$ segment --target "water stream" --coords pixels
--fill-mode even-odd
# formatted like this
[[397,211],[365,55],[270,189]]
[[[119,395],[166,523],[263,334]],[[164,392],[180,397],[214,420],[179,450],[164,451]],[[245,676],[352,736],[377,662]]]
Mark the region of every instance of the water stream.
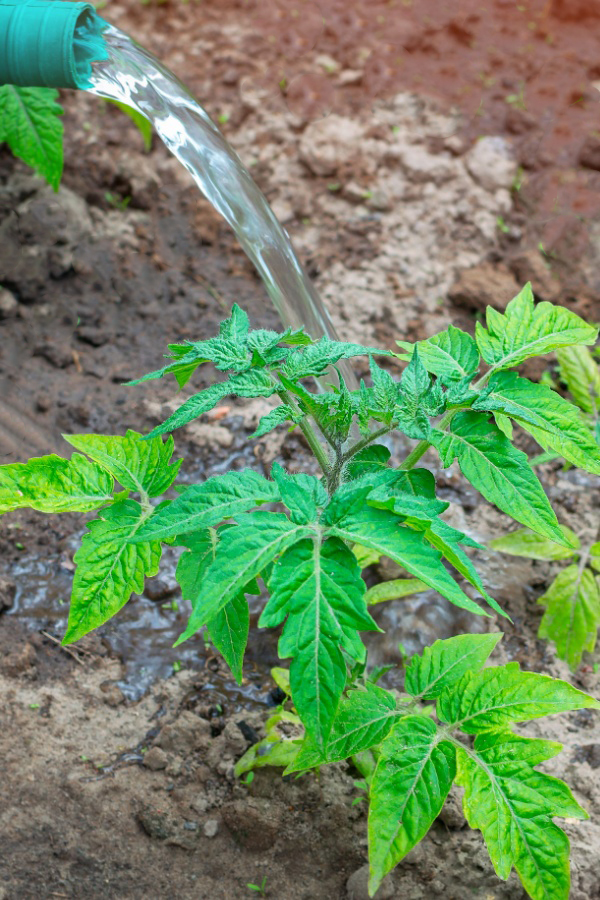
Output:
[[[246,168],[206,112],[177,78],[150,53],[114,26],[109,25],[104,35],[109,58],[93,64],[92,87],[88,90],[99,96],[119,101],[137,110],[150,121],[167,147],[190,173],[202,193],[231,226],[244,250],[255,266],[277,311],[285,325],[295,328],[302,326],[314,337],[326,335],[336,340],[335,330],[320,298],[297,257],[289,238]],[[355,380],[347,366],[344,377]]]

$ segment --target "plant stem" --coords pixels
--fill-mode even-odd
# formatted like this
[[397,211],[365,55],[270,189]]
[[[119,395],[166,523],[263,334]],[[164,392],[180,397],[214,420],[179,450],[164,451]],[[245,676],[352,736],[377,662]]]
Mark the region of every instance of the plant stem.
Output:
[[393,430],[393,426],[382,426],[371,434],[358,441],[345,452],[342,457],[342,461],[346,462],[378,438]]
[[[299,426],[307,441],[328,482],[331,475],[331,466],[330,461],[323,446],[319,440],[314,430],[310,424],[305,414],[299,422]],[[278,385],[277,393],[283,403],[289,406],[297,412],[301,412],[298,408],[291,394],[284,388],[280,385]]]

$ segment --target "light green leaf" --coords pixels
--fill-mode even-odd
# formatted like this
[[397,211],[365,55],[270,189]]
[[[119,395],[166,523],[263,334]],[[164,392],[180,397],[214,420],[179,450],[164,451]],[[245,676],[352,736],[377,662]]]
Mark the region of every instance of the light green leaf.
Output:
[[561,378],[566,385],[575,403],[586,413],[593,414],[600,406],[600,371],[589,350],[584,346],[574,346],[557,350],[556,354]]
[[473,751],[457,744],[457,783],[465,788],[464,810],[470,826],[482,832],[494,867],[499,877],[506,880],[514,867],[532,900],[569,900],[569,842],[567,837],[552,821],[552,816],[587,817],[572,796],[567,786],[558,780],[535,770],[532,766],[559,753],[560,746],[546,741],[530,740],[510,734],[494,734],[477,736]]
[[402,598],[410,595],[428,590],[429,586],[418,579],[400,578],[376,584],[366,592],[365,598],[368,606],[372,606],[380,603]]
[[421,655],[413,656],[406,671],[405,684],[406,692],[425,701],[436,699],[443,689],[451,687],[467,672],[476,672],[481,669],[503,635],[499,633],[487,634],[460,635],[444,640],[437,640],[431,646],[425,647]]
[[580,344],[594,344],[599,329],[588,324],[573,312],[545,301],[536,305],[529,282],[508,305],[503,315],[488,305],[486,312],[487,331],[478,321],[476,325],[476,338],[479,350],[486,363],[494,370],[514,367],[533,356],[540,356],[563,347]]
[[176,499],[155,512],[135,536],[135,540],[163,540],[170,537],[195,531],[200,528],[217,525],[224,520],[234,517],[263,503],[277,502],[281,499],[276,484],[250,469],[234,471],[212,477],[200,484],[190,486]]
[[407,716],[399,721],[382,744],[377,765],[371,784],[368,832],[370,872],[369,891],[373,895],[383,879],[425,835],[440,812],[454,779],[456,768],[456,750],[449,741],[440,740],[437,729],[432,720],[421,716]]
[[186,640],[214,617],[276,558],[290,546],[313,533],[309,527],[294,524],[283,514],[259,511],[257,512],[240,514],[237,525],[220,531],[220,537],[213,562],[206,571],[198,598],[192,599],[193,611],[185,631],[177,640],[175,646]]
[[[237,682],[241,685],[243,660],[249,632],[249,614],[248,605],[243,591],[234,597],[207,624],[208,637],[225,659]],[[176,579],[181,587],[183,598],[193,604],[201,594],[204,575],[208,567],[214,560],[217,543],[217,535],[215,529],[207,528],[193,533],[178,543],[188,548],[179,559],[176,572]]]
[[440,593],[457,606],[480,615],[488,615],[462,591],[441,562],[441,554],[428,543],[421,534],[399,524],[398,518],[388,511],[371,508],[359,503],[346,515],[342,514],[336,522],[328,515],[327,522],[331,525],[330,534],[375,550],[391,559],[406,569],[409,573]]
[[547,591],[538,599],[538,603],[546,607],[538,632],[539,636],[554,641],[560,658],[566,660],[572,669],[576,669],[580,663],[584,651],[592,652],[595,648],[598,628],[600,624],[600,593],[596,579],[589,569],[573,564],[564,569],[554,580]]
[[74,557],[77,566],[74,578],[67,632],[62,643],[72,643],[110,619],[125,605],[132,593],[143,593],[145,577],[155,575],[158,571],[161,555],[161,545],[157,542],[130,544],[130,538],[141,525],[144,519],[141,506],[133,500],[127,499],[116,503],[102,512],[99,517],[88,524],[88,531]]
[[563,681],[536,673],[520,671],[517,662],[497,667],[490,667],[475,675],[467,672],[457,684],[442,691],[437,704],[437,714],[441,721],[454,725],[469,734],[498,730],[512,722],[518,722],[566,711],[587,708],[600,708],[599,702]]
[[416,412],[421,401],[430,389],[431,383],[431,379],[419,356],[418,346],[416,346],[411,356],[410,362],[401,376],[400,383],[402,398],[402,406],[409,412]]
[[462,330],[450,325],[448,329],[416,344],[397,340],[398,344],[407,354],[399,354],[400,358],[408,359],[412,357],[415,347],[417,347],[420,358],[427,371],[447,381],[458,381],[465,377],[474,375],[478,369],[480,358],[475,339]]
[[63,167],[63,126],[59,117],[63,112],[62,107],[56,102],[59,96],[57,90],[40,87],[20,87],[13,85],[1,85],[0,90],[0,142],[6,142],[11,149],[12,153],[38,172],[57,191],[59,186]]
[[529,464],[526,454],[514,447],[493,423],[488,422],[486,415],[467,411],[455,414],[448,433],[433,429],[431,440],[440,454],[443,466],[447,467],[457,458],[462,472],[469,482],[489,501],[518,521],[550,539],[562,544],[566,543],[550,504],[538,479]]
[[294,704],[307,730],[321,747],[326,744],[346,681],[346,668],[341,648],[352,658],[360,662],[365,660],[365,650],[357,631],[362,630],[379,630],[367,610],[364,598],[365,586],[360,576],[360,569],[354,555],[341,541],[334,538],[321,543],[316,534],[312,540],[302,540],[286,551],[276,563],[269,581],[270,598],[259,620],[260,627],[275,627],[287,619],[279,643],[279,655],[283,658],[291,657],[290,680]]
[[544,449],[553,449],[574,465],[596,474],[600,474],[600,448],[595,441],[589,426],[582,418],[580,411],[574,405],[547,386],[534,383],[511,372],[502,371],[492,375],[487,389],[472,405],[472,410],[500,411],[516,420],[523,428],[531,433]]
[[317,376],[324,373],[327,368],[342,359],[346,359],[362,355],[390,355],[388,351],[368,347],[358,344],[333,341],[326,337],[322,337],[319,341],[295,351],[288,357],[282,369],[282,374],[292,382],[308,376]]
[[315,521],[317,517],[317,509],[325,507],[328,502],[328,494],[322,483],[314,476],[306,474],[288,475],[278,463],[273,463],[271,475],[279,490],[281,499],[290,511],[290,516],[293,521],[299,524],[307,524]]
[[219,332],[221,337],[239,342],[243,342],[248,337],[249,329],[249,319],[247,313],[235,302],[232,307],[231,314],[229,318],[220,323]]
[[395,407],[400,397],[399,383],[395,381],[391,374],[377,365],[372,355],[369,360],[373,391],[372,395],[373,403],[373,408],[387,423],[391,422]]
[[288,739],[274,735],[269,735],[249,748],[235,765],[234,772],[237,778],[253,770],[266,767],[281,767],[285,768],[293,765],[302,744],[301,739]]
[[63,435],[64,439],[77,449],[84,453],[109,472],[124,488],[146,494],[150,497],[157,497],[164,493],[173,482],[181,465],[181,460],[174,463],[169,462],[174,450],[174,443],[171,436],[165,443],[159,438],[148,441],[142,439],[141,435],[129,429],[125,436],[111,436],[91,434],[73,435]]
[[392,726],[404,713],[397,709],[394,696],[387,691],[367,682],[364,688],[352,690],[342,697],[333,724],[326,749],[324,753],[310,736],[306,737],[298,755],[284,774],[300,771],[328,763],[346,759],[381,742],[388,734]]
[[500,431],[506,436],[509,441],[512,441],[513,437],[513,426],[510,418],[502,413],[496,411],[493,413],[496,424]]
[[276,385],[268,373],[261,369],[254,369],[247,372],[230,377],[227,381],[213,384],[204,390],[194,395],[187,400],[163,423],[152,430],[146,438],[149,439],[174,430],[187,424],[215,407],[225,396],[232,395],[251,398],[260,396],[267,397],[275,393]]
[[495,550],[515,556],[533,559],[554,561],[572,559],[580,545],[579,540],[572,530],[564,526],[560,526],[566,541],[573,549],[569,549],[527,529],[518,529],[503,537],[490,541],[490,547]]
[[284,404],[281,404],[260,418],[256,431],[249,437],[252,439],[261,437],[268,433],[277,427],[288,422],[297,423],[299,418],[296,412],[290,407]]
[[110,98],[106,98],[106,102],[110,103],[118,107],[135,125],[142,136],[144,144],[145,151],[149,153],[152,148],[152,144],[153,126],[149,120],[137,110],[117,100]]
[[0,466],[0,514],[20,508],[30,508],[47,513],[57,513],[73,511],[85,512],[98,508],[113,500],[113,478],[99,466],[76,453],[69,461],[51,453],[47,456],[31,458],[27,463],[17,463]]

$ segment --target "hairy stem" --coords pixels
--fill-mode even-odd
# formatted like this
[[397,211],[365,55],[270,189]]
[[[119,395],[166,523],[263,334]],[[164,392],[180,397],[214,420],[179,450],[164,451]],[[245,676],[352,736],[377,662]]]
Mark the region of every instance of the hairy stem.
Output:
[[[331,475],[331,466],[330,461],[324,448],[305,414],[299,422],[299,426],[306,439],[326,478],[328,483]],[[277,392],[282,402],[289,406],[296,411],[301,413],[291,394],[284,388],[279,386]]]

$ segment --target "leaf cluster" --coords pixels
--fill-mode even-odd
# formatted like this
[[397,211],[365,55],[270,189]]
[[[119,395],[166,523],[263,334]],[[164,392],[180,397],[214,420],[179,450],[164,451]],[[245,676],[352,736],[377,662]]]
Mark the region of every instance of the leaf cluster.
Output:
[[0,90],[0,143],[6,142],[13,154],[41,174],[54,189],[58,190],[63,168],[63,128],[60,117],[64,111],[58,102],[58,91],[50,88],[22,87],[11,85],[1,85]]

